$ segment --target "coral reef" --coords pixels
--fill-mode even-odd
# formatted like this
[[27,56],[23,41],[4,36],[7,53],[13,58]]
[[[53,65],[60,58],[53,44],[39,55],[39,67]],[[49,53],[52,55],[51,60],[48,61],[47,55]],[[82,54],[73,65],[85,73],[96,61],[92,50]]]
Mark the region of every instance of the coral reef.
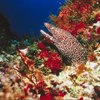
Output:
[[[0,46],[0,100],[100,100],[100,4],[99,0],[68,0],[61,9],[58,16],[52,16],[54,25],[53,27],[51,24],[45,23],[45,25],[50,32],[52,34],[50,35],[46,33],[42,30],[41,31],[44,36],[42,36],[40,40],[36,40],[31,36],[23,37],[23,39],[22,40],[10,39],[7,41],[8,43],[5,47],[5,49],[1,44]],[[85,51],[86,48],[87,55],[85,63],[78,63],[74,65],[65,64],[62,58],[62,55],[72,58],[72,62],[83,61],[84,61]],[[6,35],[5,33],[4,38],[0,37],[0,40],[2,45],[2,40],[6,39]],[[1,32],[4,30],[0,29],[0,35],[2,36]],[[58,49],[55,48],[56,45]],[[58,52],[59,49],[61,53]],[[6,25],[9,27],[9,24]]]

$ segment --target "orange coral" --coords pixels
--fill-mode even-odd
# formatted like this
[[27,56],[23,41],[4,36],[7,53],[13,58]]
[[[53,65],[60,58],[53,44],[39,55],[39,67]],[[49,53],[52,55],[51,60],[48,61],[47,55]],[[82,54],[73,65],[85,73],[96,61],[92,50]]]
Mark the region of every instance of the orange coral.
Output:
[[[34,77],[33,81],[35,78],[35,82],[38,83],[44,82],[43,75],[40,70],[39,70],[34,67],[34,62],[25,55],[18,49],[19,54],[25,64],[32,73],[33,78]],[[31,74],[30,76],[24,75],[27,76],[28,79],[30,79]],[[31,78],[32,80],[32,77]],[[32,82],[32,81],[31,80],[31,82]]]
[[82,65],[77,66],[76,71],[77,75],[81,74],[82,73],[87,70],[87,69],[84,64],[80,64]]

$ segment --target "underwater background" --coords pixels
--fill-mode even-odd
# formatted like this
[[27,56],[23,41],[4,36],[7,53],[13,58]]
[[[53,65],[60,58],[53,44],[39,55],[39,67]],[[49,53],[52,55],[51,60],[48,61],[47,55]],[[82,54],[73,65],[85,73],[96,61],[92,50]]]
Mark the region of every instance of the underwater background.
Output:
[[[99,0],[69,0],[65,1],[61,0],[0,0],[0,100],[100,100],[100,4]],[[50,34],[46,34],[48,30]],[[44,22],[48,22],[45,25]],[[40,34],[40,29],[41,31],[42,34]]]
[[13,32],[21,36],[21,35],[26,34],[26,33],[35,35],[36,37],[39,36],[40,32],[39,33],[40,29],[44,29],[44,25],[43,24],[44,22],[48,22],[49,20],[49,15],[54,14],[58,14],[59,10],[59,7],[63,4],[65,0],[0,0],[0,13],[2,13],[9,22],[11,29]]

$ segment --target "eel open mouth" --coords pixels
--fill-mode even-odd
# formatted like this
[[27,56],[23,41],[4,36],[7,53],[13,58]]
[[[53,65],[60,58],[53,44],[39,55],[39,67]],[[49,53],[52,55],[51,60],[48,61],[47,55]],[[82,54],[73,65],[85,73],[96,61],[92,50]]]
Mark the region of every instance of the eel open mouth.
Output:
[[55,32],[53,32],[56,27],[55,27],[52,25],[48,23],[44,23],[45,26],[51,34],[52,35],[50,35],[44,31],[42,30],[39,31],[43,34],[43,35],[51,40],[51,41],[56,42],[56,39],[53,34]]

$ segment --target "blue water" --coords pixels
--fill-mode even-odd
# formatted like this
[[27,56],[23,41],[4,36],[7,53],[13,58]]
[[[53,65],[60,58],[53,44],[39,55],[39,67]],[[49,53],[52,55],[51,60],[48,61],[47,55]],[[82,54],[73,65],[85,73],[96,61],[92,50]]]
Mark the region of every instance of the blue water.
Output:
[[11,28],[15,33],[20,35],[28,33],[29,34],[35,34],[35,36],[38,36],[40,34],[39,30],[44,28],[43,24],[44,22],[48,22],[49,18],[49,15],[53,14],[57,15],[59,11],[59,7],[63,4],[65,0],[0,0],[0,12],[2,12],[6,18],[7,18],[11,25]]

